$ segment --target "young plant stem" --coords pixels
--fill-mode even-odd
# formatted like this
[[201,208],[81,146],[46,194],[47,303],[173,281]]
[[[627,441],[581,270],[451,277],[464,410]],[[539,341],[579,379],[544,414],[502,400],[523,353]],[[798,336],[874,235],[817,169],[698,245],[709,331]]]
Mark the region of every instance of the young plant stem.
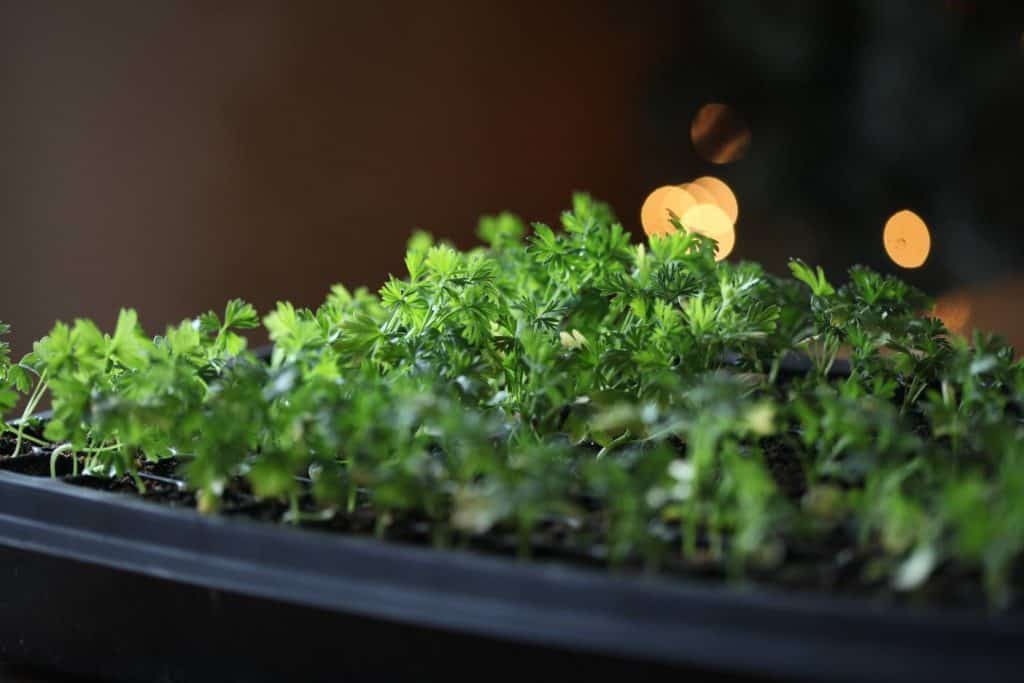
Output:
[[[56,465],[60,456],[65,453],[72,451],[72,444],[68,443],[65,443],[58,446],[52,451],[50,459],[50,474],[51,478],[57,478],[56,469]],[[77,460],[72,453],[72,458],[75,464],[73,473],[77,476]]]
[[35,411],[47,388],[46,377],[47,371],[43,369],[35,388],[26,405],[21,418],[18,423],[16,441],[15,447],[12,456],[18,456],[25,436],[24,431],[25,425],[27,421]]
[[629,441],[633,438],[628,429],[621,434],[599,450],[600,451],[595,455],[596,459],[600,459],[612,451],[620,445]]
[[[47,446],[51,445],[50,442],[32,436],[28,434],[22,434],[23,441],[39,446]],[[14,427],[6,423],[4,424],[0,424],[0,431],[16,435],[19,431]]]

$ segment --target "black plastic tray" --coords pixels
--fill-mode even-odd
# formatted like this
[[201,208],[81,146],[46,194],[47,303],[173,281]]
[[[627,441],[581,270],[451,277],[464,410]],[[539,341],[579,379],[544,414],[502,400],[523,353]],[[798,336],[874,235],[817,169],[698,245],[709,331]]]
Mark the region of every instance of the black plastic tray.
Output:
[[824,680],[1019,680],[1024,658],[1024,622],[1018,617],[900,609],[819,596],[690,583],[658,577],[618,576],[594,570],[416,547],[199,514],[52,480],[0,471],[0,657],[68,672],[128,680],[190,681],[459,679],[463,677],[607,680],[612,675],[680,675],[673,669],[727,677],[736,675]]

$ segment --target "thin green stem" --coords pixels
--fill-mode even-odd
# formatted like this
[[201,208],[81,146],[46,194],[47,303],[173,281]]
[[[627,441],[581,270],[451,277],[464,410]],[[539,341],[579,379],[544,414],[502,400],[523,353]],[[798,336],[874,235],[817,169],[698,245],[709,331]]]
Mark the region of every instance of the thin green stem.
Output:
[[20,420],[18,424],[17,435],[13,456],[19,455],[22,443],[25,437],[24,432],[25,425],[27,421],[35,411],[47,388],[46,378],[47,370],[44,369],[40,376],[35,388],[27,403]]
[[[72,443],[67,443],[62,444],[55,448],[51,454],[50,461],[50,472],[51,478],[57,478],[56,467],[59,456],[66,452],[72,451]],[[77,474],[77,465],[75,468],[74,474]],[[72,457],[74,460],[74,456],[72,453]]]
[[88,453],[92,454],[106,452],[116,450],[123,448],[123,445],[119,443],[111,445],[100,447],[79,449],[83,453]]
[[633,438],[629,430],[626,430],[621,434],[605,446],[600,449],[596,456],[596,459],[600,459],[623,443],[627,442]]
[[[51,446],[50,442],[32,436],[28,434],[22,434],[22,440],[40,446]],[[0,425],[0,431],[1,431],[17,435],[18,430],[10,425],[8,424],[4,423]]]

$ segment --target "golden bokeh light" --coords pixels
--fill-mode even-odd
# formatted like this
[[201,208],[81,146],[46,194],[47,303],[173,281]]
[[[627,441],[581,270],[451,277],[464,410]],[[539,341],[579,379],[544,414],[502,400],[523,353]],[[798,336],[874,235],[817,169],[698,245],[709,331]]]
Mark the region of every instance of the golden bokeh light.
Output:
[[885,224],[883,235],[883,243],[886,251],[891,260],[899,266],[908,269],[918,268],[924,264],[928,257],[931,245],[930,233],[924,221],[915,212],[908,210],[902,210],[892,215]]
[[726,214],[720,207],[714,204],[698,204],[688,210],[682,218],[682,223],[687,229],[713,239],[718,243],[715,258],[719,261],[727,257],[733,250],[736,240],[735,227]]
[[675,232],[675,228],[670,221],[670,212],[681,219],[688,210],[697,204],[697,200],[686,190],[677,186],[663,186],[656,189],[649,194],[641,208],[641,223],[646,235],[663,235]]
[[711,176],[705,176],[693,182],[675,186],[663,186],[657,188],[649,194],[641,208],[641,221],[645,232],[648,236],[669,234],[675,232],[670,213],[678,217],[684,228],[711,238],[717,242],[716,260],[721,260],[729,256],[736,244],[735,220],[738,215],[738,203],[734,194],[725,182]]
[[936,300],[932,316],[940,319],[952,334],[970,338],[974,331],[995,332],[1006,339],[1016,351],[1015,357],[1019,359],[1024,353],[1024,319],[1019,315],[1020,301],[1024,300],[1024,276],[1018,274],[1001,278],[981,284],[977,284],[944,292]]
[[695,188],[701,188],[711,195],[714,201],[726,214],[734,225],[737,221],[739,210],[737,198],[729,186],[721,179],[711,176],[704,176],[693,181],[686,189],[696,196]]
[[936,301],[933,315],[941,320],[952,333],[959,335],[966,335],[972,312],[971,300],[966,292],[954,291],[942,296]]
[[717,205],[717,202],[713,194],[705,188],[693,183],[685,183],[679,186],[690,193],[695,199],[697,205],[704,204]]
[[727,105],[719,103],[711,103],[705,105],[698,110],[691,124],[691,141],[698,154],[706,160],[716,164],[724,164],[734,162],[742,158],[748,150],[752,136],[747,124],[737,112]]
[[666,194],[672,189],[672,186],[662,186],[657,188],[650,193],[642,204],[640,212],[641,224],[644,230],[647,235],[665,234],[664,226],[662,222],[662,217],[663,213],[662,208]]

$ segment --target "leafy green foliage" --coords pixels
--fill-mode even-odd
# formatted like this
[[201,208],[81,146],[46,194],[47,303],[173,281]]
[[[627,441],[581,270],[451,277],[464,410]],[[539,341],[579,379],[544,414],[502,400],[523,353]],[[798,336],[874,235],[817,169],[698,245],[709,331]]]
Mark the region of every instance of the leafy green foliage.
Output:
[[10,350],[8,344],[1,338],[9,333],[10,326],[0,322],[0,417],[14,406],[18,398],[15,388],[15,378],[11,376]]
[[[54,411],[45,436],[86,456],[92,473],[132,474],[144,459],[178,458],[203,510],[216,510],[226,492],[243,481],[257,496],[291,502],[289,519],[301,519],[299,500],[308,489],[320,515],[371,515],[380,534],[402,519],[425,521],[436,544],[507,534],[525,555],[555,536],[560,551],[655,567],[667,564],[734,574],[783,568],[809,546],[824,549],[826,564],[841,556],[860,558],[859,580],[866,586],[882,580],[895,591],[927,591],[942,573],[977,574],[997,605],[1014,599],[1024,547],[1024,367],[1000,340],[977,335],[971,344],[951,339],[939,321],[927,317],[928,298],[896,279],[855,266],[842,285],[800,261],[790,263],[793,278],[774,278],[755,264],[715,263],[713,242],[686,230],[635,246],[606,206],[578,194],[559,231],[505,214],[481,220],[479,234],[488,246],[463,252],[419,232],[409,241],[405,278],[390,277],[377,295],[336,286],[316,311],[281,302],[262,321],[275,346],[268,363],[249,354],[241,331],[259,325],[257,311],[240,299],[149,338],[131,310],[122,311],[112,335],[87,322],[58,323],[18,367],[0,346],[0,406],[11,407],[15,390],[30,392],[28,368],[39,374],[31,399],[49,390]],[[812,358],[812,372],[787,374],[784,361],[796,351]],[[830,372],[843,348],[851,359],[848,377]]]
[[[10,345],[2,338],[10,333],[10,326],[0,321],[0,435],[7,431],[17,435],[16,450],[20,449],[23,438],[23,427],[15,428],[3,421],[5,414],[17,405],[21,394],[27,394],[32,388],[31,369],[22,363],[13,363],[10,356]],[[29,415],[36,406],[33,402],[29,401],[25,414]]]

